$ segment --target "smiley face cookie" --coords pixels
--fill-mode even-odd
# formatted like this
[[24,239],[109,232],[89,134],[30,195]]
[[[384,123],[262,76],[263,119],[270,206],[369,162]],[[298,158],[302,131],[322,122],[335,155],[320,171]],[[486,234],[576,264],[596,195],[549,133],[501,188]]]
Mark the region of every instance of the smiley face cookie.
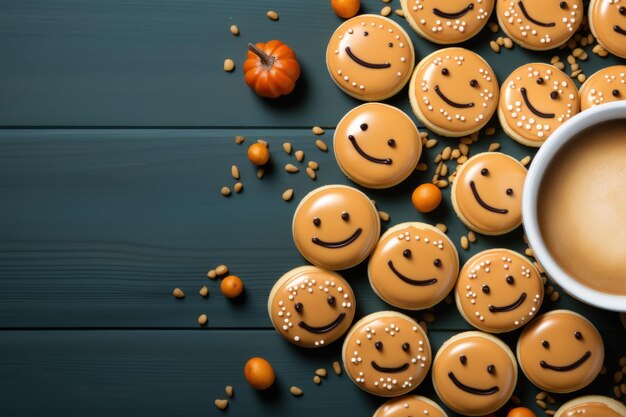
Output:
[[452,241],[440,230],[425,223],[411,222],[396,225],[383,234],[370,259],[368,267],[369,280],[374,292],[386,302],[396,307],[412,310],[425,309],[438,303],[450,292],[457,278],[459,267],[458,253]]
[[365,14],[353,18],[343,23],[334,33],[329,42],[326,53],[326,63],[330,74],[335,83],[345,92],[351,96],[364,101],[374,101],[383,100],[394,95],[401,90],[409,79],[414,66],[415,55],[412,43],[407,33],[395,22],[382,16]]
[[500,122],[507,135],[522,144],[534,147],[540,147],[553,131],[579,111],[579,98],[577,89],[572,80],[563,72],[551,65],[540,63],[532,63],[520,67],[513,71],[502,85],[498,110],[498,114]]
[[517,379],[517,368],[514,355],[505,343],[495,337],[481,332],[471,331],[454,335],[445,342],[438,351],[433,364],[433,384],[438,396],[448,407],[460,414],[470,416],[480,416],[494,412],[505,404],[511,396],[515,388]]
[[518,339],[517,348],[517,356],[520,367],[528,379],[539,388],[549,392],[564,393],[573,392],[586,386],[593,381],[600,371],[602,367],[604,356],[604,346],[601,336],[595,326],[579,314],[566,310],[554,310],[537,317],[524,330]]
[[478,130],[486,124],[497,108],[499,89],[496,77],[488,63],[474,52],[461,48],[445,48],[432,53],[420,62],[414,72],[409,87],[409,96],[412,108],[417,117],[426,127],[443,136],[456,137],[465,136]]
[[596,395],[587,395],[570,400],[561,406],[556,412],[555,417],[622,417],[626,416],[626,406],[620,402],[608,397]]
[[588,13],[591,32],[601,46],[611,53],[622,58],[626,58],[626,0],[591,0]]
[[506,233],[516,228],[522,223],[521,210],[523,185],[528,171],[519,161],[505,154],[496,152],[486,152],[475,155],[460,166],[451,190],[451,196],[454,210],[461,221],[472,230],[488,235],[498,235]]
[[412,390],[420,384],[425,377],[431,364],[431,347],[425,333],[415,320],[403,314],[391,311],[385,311],[368,315],[356,323],[349,332],[343,344],[342,357],[346,371],[351,380],[360,388],[372,394],[387,397],[402,395]]
[[338,124],[334,136],[334,152],[338,163],[343,172],[353,181],[363,186],[371,188],[388,188],[401,182],[413,172],[419,160],[422,149],[422,145],[418,130],[412,120],[402,111],[394,107],[380,103],[367,103],[353,109],[344,116]]
[[583,0],[500,0],[497,4],[496,13],[501,28],[512,40],[522,47],[533,50],[547,50],[556,48],[565,43],[577,30],[583,20]]
[[494,0],[401,0],[402,9],[407,20],[412,28],[421,36],[426,39],[439,44],[446,44],[459,43],[469,39],[475,35],[483,28],[494,8]]
[[373,415],[373,417],[416,417],[420,416],[433,417],[447,417],[447,415],[440,406],[433,401],[425,397],[416,395],[407,395],[389,400],[380,406]]
[[293,238],[296,246],[302,255],[310,262],[322,268],[332,270],[340,270],[349,268],[358,264],[367,258],[376,245],[380,232],[380,220],[376,209],[372,201],[364,194],[358,190],[351,187],[340,185],[327,185],[312,191],[303,198],[296,209],[293,220],[292,229]]
[[626,65],[617,65],[604,68],[598,71],[588,78],[580,88],[579,92],[581,105],[581,111],[600,104],[626,99]]
[[506,249],[491,249],[476,254],[466,262],[461,271],[456,285],[455,298],[458,309],[467,322],[473,326],[484,331],[496,333],[512,331],[524,325],[534,317],[540,308],[544,295],[542,279],[538,271],[528,259],[513,251]]
[[268,300],[268,310],[272,323],[278,332],[287,340],[296,345],[309,348],[323,347],[340,338],[349,328],[354,317],[356,304],[354,294],[350,286],[339,274],[312,266],[304,266],[293,269],[282,276],[275,284],[270,293]]

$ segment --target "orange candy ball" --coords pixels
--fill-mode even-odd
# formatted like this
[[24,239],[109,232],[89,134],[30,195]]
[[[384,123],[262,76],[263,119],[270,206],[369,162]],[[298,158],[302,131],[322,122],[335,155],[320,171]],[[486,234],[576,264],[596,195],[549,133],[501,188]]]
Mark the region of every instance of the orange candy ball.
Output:
[[243,289],[243,282],[239,277],[232,275],[226,277],[222,280],[220,285],[220,289],[223,295],[228,298],[236,298],[242,293]]
[[275,375],[273,368],[267,360],[259,357],[253,357],[245,364],[244,371],[245,377],[248,383],[254,388],[258,390],[263,390],[269,388],[274,383]]
[[536,417],[535,413],[529,409],[524,407],[518,407],[511,409],[507,415],[507,417]]
[[338,16],[346,19],[354,17],[360,9],[360,0],[331,0],[331,6],[333,10]]
[[253,143],[248,149],[247,154],[250,161],[255,165],[260,166],[265,165],[269,161],[270,155],[268,148],[264,144],[260,143]]
[[442,199],[442,193],[439,187],[431,183],[426,183],[417,187],[412,194],[412,202],[415,208],[422,213],[426,213],[432,211],[438,207]]

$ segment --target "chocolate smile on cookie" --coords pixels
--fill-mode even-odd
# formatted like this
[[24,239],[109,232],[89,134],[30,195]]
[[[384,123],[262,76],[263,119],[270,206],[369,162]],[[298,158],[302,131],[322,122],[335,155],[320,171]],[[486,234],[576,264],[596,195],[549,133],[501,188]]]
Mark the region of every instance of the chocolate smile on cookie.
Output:
[[527,146],[539,147],[551,134],[554,130],[579,111],[578,91],[570,78],[564,73],[551,65],[539,63],[531,63],[518,68],[512,72],[502,85],[498,110],[498,116],[505,132],[513,139]]
[[345,22],[335,31],[329,42],[326,53],[326,63],[331,76],[336,84],[346,93],[358,99],[369,101],[382,100],[395,94],[407,83],[414,66],[414,50],[410,39],[405,31],[393,21],[384,17],[376,15],[360,15]]
[[551,392],[564,393],[575,391],[589,384],[597,375],[601,369],[604,357],[604,347],[601,336],[595,327],[587,320],[578,314],[567,310],[556,310],[544,314],[538,317],[524,329],[518,341],[517,352],[518,360],[521,368],[530,381],[541,389]]
[[423,396],[411,395],[407,395],[389,400],[380,406],[373,415],[373,417],[415,417],[419,416],[436,417],[447,417],[446,413],[442,410],[440,406],[433,401]]
[[458,274],[459,264],[457,252],[453,244],[447,236],[435,227],[423,223],[410,222],[397,225],[389,229],[381,238],[370,258],[368,269],[370,284],[377,295],[390,304],[401,308],[414,310],[428,308],[442,300],[452,288]]
[[384,396],[397,396],[412,390],[419,385],[428,372],[431,360],[431,354],[430,345],[426,336],[421,328],[414,320],[407,316],[396,312],[388,311],[370,314],[355,324],[346,337],[342,351],[342,356],[347,374],[360,388],[373,394]]
[[473,52],[462,48],[446,48],[435,52],[423,59],[416,68],[410,83],[409,96],[414,113],[427,127],[444,136],[458,137],[472,133],[484,126],[496,110],[498,98],[498,83],[490,66],[479,56]]
[[338,339],[348,330],[355,314],[355,301],[354,294],[350,286],[339,274],[312,266],[304,266],[292,270],[283,275],[276,283],[270,293],[268,300],[268,311],[272,322],[277,331],[287,340],[297,345],[311,348],[324,346]]
[[491,249],[479,253],[468,260],[460,272],[456,287],[455,297],[458,308],[462,315],[471,325],[484,331],[497,333],[511,331],[524,325],[535,316],[541,305],[543,298],[543,284],[539,273],[530,261],[518,253],[505,249]]
[[583,7],[582,0],[551,0],[547,1],[539,0],[502,0],[497,3],[497,16],[501,27],[506,34],[522,47],[535,50],[546,50],[555,48],[565,43],[575,33],[582,21],[583,15]]
[[460,43],[474,36],[483,28],[494,8],[494,0],[402,0],[401,2],[405,17],[413,29],[422,37],[436,43],[443,44]]
[[589,7],[589,22],[590,28],[598,43],[611,53],[622,58],[626,58],[626,0],[591,0]]
[[498,409],[508,401],[516,385],[517,369],[513,354],[503,342],[493,336],[480,332],[472,331],[455,335],[444,343],[437,353],[434,361],[432,374],[434,387],[440,399],[450,408],[462,415],[475,416],[488,414]]
[[351,110],[339,122],[335,131],[334,140],[334,150],[337,161],[341,169],[352,181],[369,188],[388,188],[401,182],[413,172],[421,155],[422,145],[417,128],[412,120],[402,111],[394,107],[380,103],[366,103]]
[[598,71],[586,80],[579,90],[581,105],[581,110],[585,110],[594,106],[605,103],[622,100],[626,99],[626,65],[617,65],[604,68]]

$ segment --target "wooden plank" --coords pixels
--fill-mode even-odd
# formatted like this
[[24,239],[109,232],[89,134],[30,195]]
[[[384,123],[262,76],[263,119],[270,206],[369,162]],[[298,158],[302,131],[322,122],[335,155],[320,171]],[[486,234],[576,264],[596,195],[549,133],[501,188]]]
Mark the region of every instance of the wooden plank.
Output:
[[[327,2],[285,1],[281,0],[222,2],[195,0],[112,0],[104,2],[97,0],[0,0],[0,126],[228,126],[309,127],[313,125],[334,126],[343,114],[358,103],[337,89],[326,72],[325,53],[327,41],[341,20],[334,15]],[[258,98],[245,86],[241,69],[248,42],[282,39],[295,49],[304,69],[296,93],[286,99],[271,101]],[[479,53],[489,61],[501,82],[514,68],[529,62],[547,62],[554,53],[565,57],[570,51],[531,52],[518,47],[495,54],[487,44],[498,36],[485,29],[476,37],[462,45]],[[410,33],[419,58],[433,51],[437,46],[419,38],[402,18],[392,15]],[[624,61],[609,57],[602,59],[590,53],[590,59],[581,65],[589,76],[598,68]],[[378,13],[383,5],[377,0],[363,0],[362,12]],[[388,101],[410,111],[406,89]],[[229,57],[236,61],[237,69],[232,75],[223,72],[223,60]],[[271,22],[264,14],[271,8],[280,14],[279,22]],[[242,35],[233,38],[228,29],[233,22],[239,26]]]
[[[313,135],[307,130],[33,130],[0,130],[0,328],[67,327],[195,327],[198,314],[207,313],[210,327],[271,327],[266,312],[267,297],[275,280],[291,268],[304,264],[291,239],[291,219],[298,200],[309,191],[323,184],[350,183],[341,173],[331,153],[323,153],[314,146]],[[442,139],[437,148],[426,151],[423,160],[431,165],[428,173],[416,173],[402,184],[389,190],[363,190],[391,215],[390,225],[409,220],[448,224],[450,237],[457,243],[467,231],[455,217],[449,201],[449,190],[444,190],[445,201],[440,209],[426,216],[415,211],[408,196],[415,185],[433,178],[432,158],[448,143]],[[217,282],[206,279],[206,271],[224,262],[246,282],[245,299],[230,303],[220,295]],[[345,272],[357,294],[358,315],[389,308],[372,291],[367,280],[365,264]],[[563,294],[557,303],[546,301],[546,308],[572,308],[591,318],[602,330],[621,328],[617,315],[581,305]],[[305,159],[320,162],[319,179],[313,183],[303,172],[288,175],[281,167],[296,160],[281,150],[284,140],[305,151]],[[260,136],[269,141],[273,164],[263,180],[257,180],[255,168],[246,160],[245,147]],[[489,247],[504,246],[524,251],[520,229],[502,237],[482,237],[467,251],[459,250],[463,260]],[[436,309],[436,321],[428,326],[443,329],[468,329],[454,306],[443,304]],[[504,151],[521,159],[529,150],[499,134],[492,138],[484,138],[472,147],[472,154],[484,149],[493,141],[501,141]],[[241,169],[244,192],[225,198],[218,192],[223,185],[233,185],[229,167],[236,163]],[[292,203],[285,203],[279,196],[289,186],[297,191]],[[174,287],[181,287],[188,295],[185,300],[175,300],[170,294]],[[206,284],[212,293],[206,301],[197,294],[197,289]],[[232,141],[235,134],[248,136],[245,146],[238,146]],[[331,146],[332,130],[322,137]],[[419,319],[422,313],[411,313]]]

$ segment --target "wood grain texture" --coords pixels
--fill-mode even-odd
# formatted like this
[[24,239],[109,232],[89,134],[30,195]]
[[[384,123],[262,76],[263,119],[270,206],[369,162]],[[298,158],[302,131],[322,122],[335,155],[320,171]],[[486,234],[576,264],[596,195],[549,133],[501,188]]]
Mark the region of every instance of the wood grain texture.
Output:
[[[340,344],[313,351],[299,349],[282,340],[275,331],[183,331],[0,331],[0,415],[7,417],[106,416],[182,416],[311,416],[323,414],[330,417],[349,416],[370,416],[384,400],[367,394],[354,385],[345,374],[338,377],[331,371],[331,362],[340,358]],[[575,394],[557,396],[559,405],[573,397],[592,393],[610,395],[612,375],[624,346],[620,335],[605,334],[607,374],[599,376],[592,385]],[[243,375],[243,365],[251,356],[262,356],[271,361],[277,373],[277,384],[266,392],[257,392],[248,386]],[[533,399],[540,390],[525,383],[516,388],[516,395],[539,416],[544,415]],[[212,403],[216,398],[226,398],[223,388],[227,385],[234,386],[235,394],[226,412],[222,414]],[[429,332],[434,351],[453,333],[447,332]],[[433,392],[430,376],[414,392],[438,400]],[[312,380],[315,370],[324,366],[330,374],[319,387]],[[303,389],[304,395],[299,398],[292,397],[288,390],[294,384]],[[447,410],[450,417],[458,415]],[[510,344],[515,338],[506,338]]]
[[[325,64],[325,52],[328,39],[341,21],[332,11],[327,1],[267,0],[210,1],[202,0],[28,0],[0,0],[0,126],[106,126],[309,127],[313,125],[334,126],[343,114],[359,103],[339,90],[330,79]],[[304,71],[295,93],[283,99],[273,101],[258,98],[244,85],[242,68],[248,42],[264,42],[272,39],[281,39],[296,50]],[[489,48],[489,41],[503,35],[484,29],[479,35],[461,45],[479,53],[491,64],[499,80],[503,81],[513,69],[528,62],[549,62],[551,56],[558,54],[565,58],[570,49],[535,53],[518,47],[496,54]],[[418,60],[434,50],[437,46],[418,37],[401,17],[391,16],[409,32],[415,46]],[[611,57],[600,59],[587,48],[590,59],[580,64],[588,76],[601,67],[624,61]],[[378,13],[383,6],[379,0],[363,0],[361,12]],[[388,102],[410,111],[407,93],[405,89]],[[237,66],[235,73],[224,73],[223,65],[224,58],[233,58]],[[272,22],[264,15],[271,8],[279,13],[280,21]],[[228,28],[233,22],[239,26],[242,35],[233,37]],[[396,0],[392,6],[400,8]]]
[[[351,184],[339,170],[331,151],[323,153],[314,146],[315,138],[309,130],[113,130],[32,130],[0,130],[0,324],[0,328],[116,327],[167,328],[194,328],[198,314],[207,313],[210,328],[271,328],[266,311],[267,296],[275,280],[285,272],[305,263],[291,240],[291,220],[298,201],[309,191],[323,184]],[[524,252],[521,228],[502,237],[479,236],[468,252],[460,249],[459,238],[468,231],[456,218],[449,200],[449,189],[444,190],[445,201],[439,209],[425,216],[412,207],[409,196],[414,186],[432,179],[434,155],[450,142],[441,139],[437,148],[426,150],[422,160],[429,163],[429,173],[414,173],[407,181],[389,190],[364,190],[392,219],[385,227],[405,221],[445,222],[463,260],[486,248],[504,246]],[[356,291],[358,315],[389,308],[371,291],[364,264],[344,273]],[[206,279],[206,272],[223,262],[246,282],[245,298],[231,303],[219,294],[219,282]],[[557,303],[546,300],[544,309],[569,308],[581,312],[606,332],[621,328],[617,314],[584,306],[563,294]],[[305,151],[305,161],[314,160],[320,163],[318,181],[311,181],[305,173],[287,174],[282,167],[289,162],[299,164],[281,150],[284,140]],[[246,147],[260,136],[270,142],[273,163],[263,180],[256,179],[256,171],[246,158]],[[442,304],[436,308],[436,320],[428,327],[451,330],[469,328],[453,305]],[[504,151],[521,159],[530,151],[499,133],[491,138],[484,137],[470,149],[472,154],[485,150],[492,141],[501,142]],[[231,164],[240,166],[244,192],[225,198],[218,192],[222,186],[235,183],[230,174]],[[280,198],[283,189],[295,188],[295,199],[287,204]],[[179,286],[188,296],[183,300],[173,299],[170,291]],[[200,297],[196,291],[205,284],[211,293],[207,300]],[[236,145],[233,140],[236,133],[247,136],[245,145]],[[332,130],[321,137],[332,146]],[[420,319],[420,312],[410,314]]]

